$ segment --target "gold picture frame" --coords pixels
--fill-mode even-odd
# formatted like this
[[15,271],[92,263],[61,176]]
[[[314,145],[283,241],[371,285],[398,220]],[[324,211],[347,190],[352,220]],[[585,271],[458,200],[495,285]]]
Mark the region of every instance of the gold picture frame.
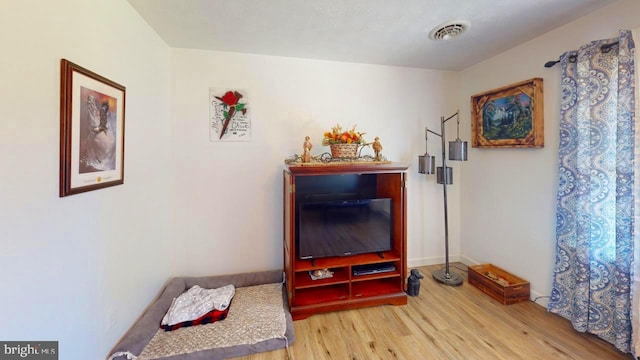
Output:
[[471,96],[472,147],[481,148],[498,148],[502,147],[517,148],[544,148],[544,121],[543,98],[543,78],[533,78],[527,80]]

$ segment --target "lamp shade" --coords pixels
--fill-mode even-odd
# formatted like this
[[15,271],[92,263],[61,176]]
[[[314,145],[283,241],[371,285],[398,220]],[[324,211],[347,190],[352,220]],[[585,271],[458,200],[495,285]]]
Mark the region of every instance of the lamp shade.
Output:
[[460,161],[467,161],[467,154],[468,144],[466,141],[462,141],[459,138],[454,141],[449,141],[449,160]]
[[[450,167],[446,167],[446,171],[447,179],[446,185],[454,184],[453,183],[453,175],[452,168]],[[438,185],[439,184],[443,184],[444,182],[443,173],[442,169],[444,168],[442,167],[437,167],[437,174],[436,176]]]
[[418,163],[419,169],[419,173],[424,174],[434,174],[435,172],[435,156],[430,156],[428,153],[422,156],[419,156]]

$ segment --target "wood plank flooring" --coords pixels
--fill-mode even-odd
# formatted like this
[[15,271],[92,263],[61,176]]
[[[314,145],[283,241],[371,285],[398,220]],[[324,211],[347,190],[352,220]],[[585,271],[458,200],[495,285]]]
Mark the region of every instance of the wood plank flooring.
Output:
[[[616,359],[633,360],[632,356],[618,351],[610,344],[592,335],[580,333],[572,329],[570,322],[558,316],[547,312],[545,308],[532,302],[509,305],[502,305],[467,283],[465,272],[451,268],[466,279],[461,287],[443,286],[432,279],[430,273],[442,267],[437,265],[418,268],[425,277],[422,281],[419,297],[410,297],[407,306],[381,306],[316,315],[294,322],[296,339],[288,351],[284,349],[242,357],[246,360],[314,360],[337,359],[365,360],[372,359],[462,359],[466,360],[479,359],[541,359],[612,360]],[[456,267],[467,269],[463,264],[455,263]]]

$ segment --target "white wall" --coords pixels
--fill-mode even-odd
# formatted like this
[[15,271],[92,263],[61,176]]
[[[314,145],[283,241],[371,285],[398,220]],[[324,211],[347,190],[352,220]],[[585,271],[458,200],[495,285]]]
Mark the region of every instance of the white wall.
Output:
[[[172,186],[170,108],[170,62],[169,49],[126,1],[92,1],[76,0],[54,1],[1,1],[0,6],[0,43],[3,49],[0,59],[0,164],[3,173],[0,182],[0,285],[0,340],[59,340],[61,359],[102,359],[156,294],[170,274],[170,236],[172,216]],[[126,86],[125,181],[123,185],[63,198],[58,198],[59,160],[59,114],[60,58],[65,58]]]
[[[176,232],[181,237],[173,257],[177,274],[192,275],[216,274],[282,268],[282,174],[285,158],[302,151],[304,136],[309,135],[314,146],[312,153],[317,155],[329,150],[321,145],[322,134],[338,122],[345,128],[357,123],[359,130],[367,133],[366,140],[371,141],[378,135],[384,148],[383,155],[392,160],[409,164],[409,262],[441,261],[444,253],[441,192],[434,179],[418,178],[416,169],[417,155],[424,153],[424,125],[438,127],[441,114],[455,113],[457,98],[457,73],[345,63],[181,49],[173,49],[173,106],[174,146],[176,158]],[[208,130],[208,87],[247,89],[252,123],[252,142],[210,142]],[[452,237],[455,243],[451,253],[459,253],[458,236],[454,230]],[[457,186],[452,190],[453,204],[457,202]]]
[[[555,241],[555,201],[556,197],[559,130],[559,103],[560,71],[559,66],[549,69],[543,67],[545,62],[557,59],[563,52],[574,49],[590,41],[617,36],[618,29],[631,29],[640,25],[640,1],[626,0],[611,5],[465,70],[461,74],[460,104],[463,113],[470,114],[470,97],[475,94],[534,77],[544,78],[544,99],[545,145],[543,149],[471,149],[468,162],[463,169],[461,246],[463,260],[467,263],[494,263],[530,281],[532,288],[532,296],[550,295],[551,287]],[[470,123],[464,125],[466,139],[470,137]]]

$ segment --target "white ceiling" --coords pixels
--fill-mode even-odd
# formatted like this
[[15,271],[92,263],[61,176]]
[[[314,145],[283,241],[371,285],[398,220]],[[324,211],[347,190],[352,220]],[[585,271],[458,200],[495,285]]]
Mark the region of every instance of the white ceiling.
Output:
[[[376,64],[444,70],[460,70],[477,63],[589,13],[616,0],[128,0],[140,14],[171,47],[186,48]],[[450,20],[468,20],[472,26],[459,37],[437,41],[430,40],[427,35],[434,27]]]

